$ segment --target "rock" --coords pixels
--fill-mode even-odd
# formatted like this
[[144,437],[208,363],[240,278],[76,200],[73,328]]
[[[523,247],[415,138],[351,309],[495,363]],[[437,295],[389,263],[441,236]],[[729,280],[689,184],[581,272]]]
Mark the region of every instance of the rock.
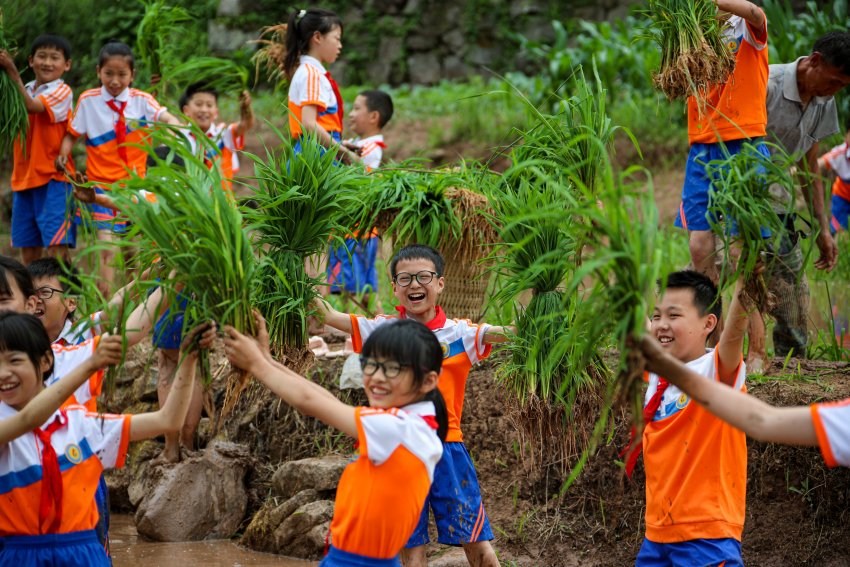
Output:
[[421,33],[407,38],[406,46],[409,50],[416,51],[426,51],[432,49],[437,46],[438,38],[432,34]]
[[212,52],[219,53],[224,53],[244,49],[255,50],[256,44],[247,43],[256,38],[256,33],[229,28],[224,24],[211,19],[208,23],[208,47]]
[[465,567],[469,564],[465,554],[462,548],[448,548],[428,558],[428,567]]
[[443,63],[443,77],[446,79],[457,79],[467,77],[470,72],[469,68],[458,56],[451,55],[446,58]]
[[324,550],[325,541],[334,509],[334,502],[327,500],[322,500],[308,503],[300,507],[292,514],[275,530],[274,535],[277,549],[280,554],[304,558],[319,558]]
[[372,84],[377,85],[388,83],[390,79],[393,63],[401,57],[403,46],[403,41],[401,37],[387,36],[383,36],[380,41],[379,49],[380,57],[373,62],[367,69],[367,77]]
[[419,84],[435,84],[439,82],[441,77],[441,69],[439,60],[435,54],[431,53],[418,53],[410,56],[407,61],[408,65],[408,70],[411,82]]
[[242,0],[220,0],[217,12],[217,16],[240,16],[243,12]]
[[147,468],[148,461],[160,453],[163,444],[150,439],[130,445],[124,467],[107,471],[105,477],[109,492],[110,508],[117,512],[134,512],[136,506],[142,497],[144,488],[138,479],[142,479]]
[[443,36],[443,43],[448,46],[452,53],[457,54],[462,52],[466,44],[466,38],[464,32],[459,29],[453,29]]
[[247,494],[245,486],[245,476],[251,459],[246,447],[223,441],[214,441],[200,456],[187,459],[174,465],[163,465],[149,468],[144,484],[144,492],[135,517],[138,533],[158,541],[191,541],[230,537],[239,527],[244,517],[247,505]]
[[318,491],[335,490],[342,472],[349,461],[345,458],[333,456],[318,458],[311,458],[295,461],[286,462],[279,467],[272,477],[272,487],[275,495],[288,499],[302,490],[311,489]]
[[136,400],[150,402],[158,402],[157,391],[158,372],[155,365],[147,372],[141,372],[135,380],[133,384],[133,394]]
[[281,553],[274,533],[281,524],[301,507],[307,504],[332,497],[332,492],[319,492],[310,488],[297,493],[291,498],[278,506],[274,506],[274,500],[269,501],[254,515],[241,540],[241,544],[253,549],[270,553]]

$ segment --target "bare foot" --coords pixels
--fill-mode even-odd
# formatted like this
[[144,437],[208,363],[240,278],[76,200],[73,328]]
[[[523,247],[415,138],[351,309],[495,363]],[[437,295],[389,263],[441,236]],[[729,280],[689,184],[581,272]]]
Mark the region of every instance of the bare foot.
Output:
[[329,348],[325,341],[322,337],[318,336],[311,336],[309,340],[308,347],[313,353],[317,357],[322,357],[327,355],[329,351]]
[[757,355],[753,355],[747,359],[746,363],[747,369],[748,374],[765,374],[769,367],[769,363],[766,363],[765,359]]
[[182,454],[181,456],[180,446],[174,447],[167,447],[156,457],[150,461],[150,466],[158,466],[168,464],[174,464],[180,462]]

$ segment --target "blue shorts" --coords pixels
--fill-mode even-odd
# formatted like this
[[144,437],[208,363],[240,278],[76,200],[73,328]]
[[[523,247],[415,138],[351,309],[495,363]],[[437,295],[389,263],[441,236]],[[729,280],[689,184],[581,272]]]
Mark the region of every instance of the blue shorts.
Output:
[[375,262],[379,245],[377,237],[371,237],[364,242],[351,238],[347,238],[344,245],[330,249],[327,272],[328,281],[332,293],[338,292],[342,289],[351,293],[376,293],[378,288],[377,273]]
[[331,546],[328,551],[328,553],[320,563],[318,567],[403,567],[398,557],[386,559],[373,558],[357,554],[344,551]]
[[165,349],[179,349],[182,342],[182,336],[184,321],[184,315],[188,300],[185,296],[179,293],[176,299],[177,307],[173,312],[170,306],[156,323],[154,329],[152,339],[152,343],[156,348]]
[[[85,205],[91,216],[90,228],[97,230],[110,230],[115,233],[122,234],[127,230],[127,221],[121,218],[116,210],[93,203]],[[110,192],[100,187],[95,187],[96,194],[102,194],[109,195]],[[78,212],[77,223],[81,224],[83,219]]]
[[737,540],[732,538],[714,539],[699,539],[674,543],[655,543],[645,538],[636,560],[636,567],[719,567],[744,567],[741,552],[741,543]]
[[[756,145],[760,154],[766,157],[770,156],[767,146],[759,139],[751,140],[744,139],[719,143],[707,144],[697,143],[691,144],[687,162],[680,206],[674,225],[690,231],[706,231],[711,230],[711,219],[709,215],[709,211],[713,180],[706,170],[706,166],[710,161],[728,159],[729,156],[739,153],[746,142]],[[730,234],[736,234],[736,229],[732,226],[728,228]],[[768,237],[769,233],[763,229],[763,236]]]
[[427,544],[430,540],[428,535],[429,509],[433,511],[438,533],[438,543],[456,546],[464,544],[490,540],[494,537],[484,508],[476,473],[470,455],[462,442],[448,442],[443,444],[443,455],[436,467],[433,482],[418,524],[406,547],[411,548]]
[[848,219],[850,219],[850,201],[837,195],[832,195],[831,202],[831,217],[830,230],[833,235],[842,230],[848,230]]
[[[295,155],[302,153],[302,139],[300,135],[294,144],[293,151]],[[334,142],[341,143],[342,139],[341,132],[331,131],[329,134]],[[321,155],[324,155],[327,150],[325,147],[320,145],[321,151]]]
[[62,245],[74,248],[76,244],[76,225],[74,221],[76,206],[73,195],[73,186],[69,183],[51,180],[45,185],[13,193],[12,228],[11,227],[12,244],[14,248],[35,247],[45,247]]
[[0,565],[14,565],[32,567],[77,567],[81,565],[96,567],[110,567],[111,564],[103,548],[98,541],[94,529],[67,533],[25,536],[11,536],[3,538],[0,548]]
[[95,500],[97,507],[99,516],[97,525],[95,527],[96,537],[108,556],[109,554],[109,527],[110,519],[108,487],[106,483],[104,474],[102,472],[95,495]]

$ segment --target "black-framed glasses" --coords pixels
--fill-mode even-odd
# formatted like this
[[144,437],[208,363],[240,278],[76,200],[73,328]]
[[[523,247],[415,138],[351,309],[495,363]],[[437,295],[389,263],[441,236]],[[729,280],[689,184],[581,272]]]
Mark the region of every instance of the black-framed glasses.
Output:
[[50,300],[56,293],[63,294],[65,290],[55,288],[48,286],[44,286],[37,289],[36,292],[37,297],[42,300]]
[[395,283],[403,287],[410,286],[414,279],[421,285],[427,285],[433,281],[434,277],[438,276],[438,273],[433,271],[424,270],[414,274],[403,272],[397,273],[394,278]]
[[391,379],[397,377],[406,366],[399,364],[396,362],[379,362],[373,359],[361,357],[360,362],[361,368],[364,375],[371,376],[375,374],[379,368],[382,370],[384,377]]

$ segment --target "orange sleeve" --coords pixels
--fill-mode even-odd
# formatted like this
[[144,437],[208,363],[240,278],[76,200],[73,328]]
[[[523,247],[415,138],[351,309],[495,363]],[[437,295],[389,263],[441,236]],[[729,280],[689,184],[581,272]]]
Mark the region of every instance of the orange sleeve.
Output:
[[348,314],[351,320],[352,326],[352,338],[353,348],[354,352],[359,353],[362,351],[362,339],[359,327],[359,323],[358,318],[355,314]]
[[818,441],[819,446],[825,462],[828,467],[832,468],[838,466],[838,464],[832,452],[827,433],[818,411],[819,404],[812,404],[810,407],[812,418]]
[[131,420],[133,416],[130,414],[126,414],[123,416],[124,420],[118,455],[116,462],[115,468],[122,468],[125,464],[127,454],[130,440],[131,426]]

